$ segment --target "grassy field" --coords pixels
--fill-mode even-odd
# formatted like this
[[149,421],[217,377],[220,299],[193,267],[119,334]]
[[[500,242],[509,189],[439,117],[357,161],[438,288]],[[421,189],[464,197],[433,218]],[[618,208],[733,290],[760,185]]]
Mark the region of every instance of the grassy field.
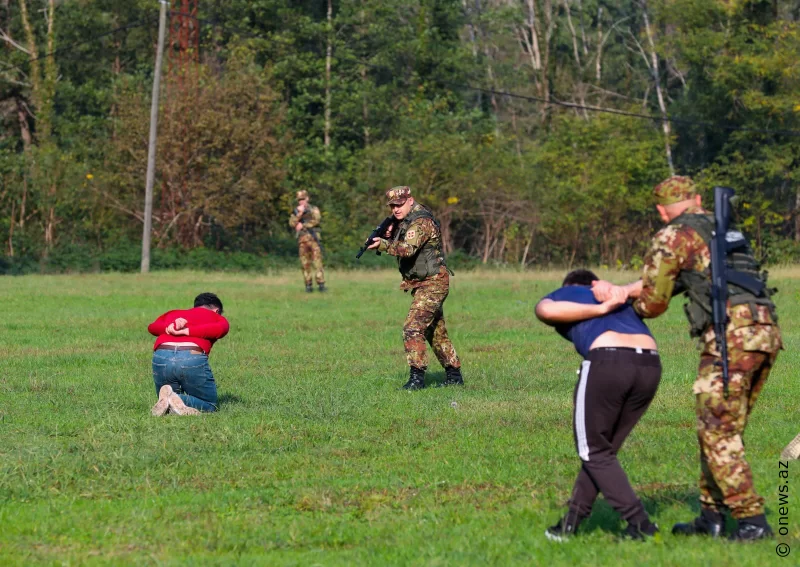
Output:
[[[800,476],[796,463],[790,463],[789,536],[751,545],[675,538],[668,533],[672,524],[696,515],[697,454],[691,386],[698,357],[678,302],[651,326],[661,349],[665,373],[657,398],[622,450],[621,460],[663,535],[648,543],[619,541],[623,525],[602,500],[580,536],[565,544],[547,542],[542,532],[560,516],[579,465],[571,435],[571,398],[580,359],[569,344],[533,317],[535,301],[557,286],[561,274],[458,273],[446,305],[447,324],[463,363],[466,388],[400,391],[407,375],[400,330],[411,298],[398,291],[397,273],[330,274],[330,294],[304,294],[299,271],[270,277],[190,273],[0,278],[3,315],[0,325],[0,564],[417,565],[797,565],[800,554]],[[156,399],[150,369],[152,339],[145,326],[165,310],[187,306],[200,291],[215,291],[223,299],[232,332],[215,346],[211,360],[221,394],[222,410],[213,416],[152,418],[148,411]],[[800,431],[798,365],[800,271],[773,272],[786,347],[758,403],[747,433],[748,455],[773,528],[778,524],[779,452]],[[784,560],[775,554],[781,540],[797,548]],[[428,381],[444,379],[434,358]],[[632,274],[606,274],[616,281],[630,281]]]

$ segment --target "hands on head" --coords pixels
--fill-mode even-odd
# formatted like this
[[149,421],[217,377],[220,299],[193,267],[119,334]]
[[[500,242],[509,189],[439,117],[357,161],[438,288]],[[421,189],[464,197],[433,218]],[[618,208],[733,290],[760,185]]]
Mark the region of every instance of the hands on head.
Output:
[[604,280],[597,280],[592,282],[592,291],[596,300],[601,302],[604,312],[609,313],[625,303],[628,298],[628,291],[626,287],[622,286],[618,286]]

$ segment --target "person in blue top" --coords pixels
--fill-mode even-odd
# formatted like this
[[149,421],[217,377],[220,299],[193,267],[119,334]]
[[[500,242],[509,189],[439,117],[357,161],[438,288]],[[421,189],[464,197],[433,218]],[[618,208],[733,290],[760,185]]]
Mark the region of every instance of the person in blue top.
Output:
[[661,365],[656,344],[649,330],[627,302],[626,292],[621,288],[608,300],[602,303],[595,300],[590,285],[599,278],[589,270],[575,270],[566,275],[561,288],[544,297],[536,306],[536,316],[572,343],[583,358],[574,395],[573,430],[581,467],[569,500],[567,513],[544,533],[550,540],[561,541],[575,534],[581,522],[589,516],[598,494],[602,493],[607,501],[628,523],[625,534],[635,539],[644,539],[658,531],[639,500],[617,458],[618,451],[655,396],[661,378]]

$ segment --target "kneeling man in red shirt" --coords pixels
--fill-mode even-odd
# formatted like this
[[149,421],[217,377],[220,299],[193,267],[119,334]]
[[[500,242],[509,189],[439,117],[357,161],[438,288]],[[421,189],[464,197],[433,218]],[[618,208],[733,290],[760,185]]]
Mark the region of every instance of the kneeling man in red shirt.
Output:
[[219,298],[214,293],[202,293],[194,299],[194,308],[186,310],[172,310],[162,315],[148,326],[148,331],[157,337],[154,346],[152,365],[155,387],[159,397],[151,412],[155,416],[161,416],[169,412],[181,415],[192,415],[216,411],[218,401],[216,385],[208,360],[213,344],[229,332],[229,322],[222,316],[223,306]]

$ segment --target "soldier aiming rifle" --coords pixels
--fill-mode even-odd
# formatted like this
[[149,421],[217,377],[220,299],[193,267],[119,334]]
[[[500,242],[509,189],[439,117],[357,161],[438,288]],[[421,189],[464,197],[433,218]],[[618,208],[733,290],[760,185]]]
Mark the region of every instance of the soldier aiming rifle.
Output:
[[410,290],[414,298],[403,328],[404,344],[410,369],[409,381],[402,387],[408,390],[417,390],[425,387],[425,374],[428,364],[428,358],[425,342],[429,342],[438,360],[445,369],[446,378],[440,385],[463,385],[460,361],[447,333],[443,311],[443,304],[449,293],[449,281],[450,273],[446,266],[441,244],[441,235],[439,225],[431,211],[414,200],[409,187],[401,186],[387,190],[386,195],[393,214],[374,230],[367,248],[396,256],[403,281],[400,288],[406,292]]

